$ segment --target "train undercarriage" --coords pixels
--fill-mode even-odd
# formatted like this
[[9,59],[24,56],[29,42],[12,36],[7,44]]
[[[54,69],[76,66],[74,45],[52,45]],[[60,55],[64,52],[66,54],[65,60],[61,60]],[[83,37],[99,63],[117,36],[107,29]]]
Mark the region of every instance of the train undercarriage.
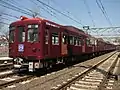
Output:
[[94,53],[90,54],[92,53],[87,54],[77,55],[76,56],[74,55],[66,57],[62,57],[49,59],[39,60],[28,60],[17,57],[16,59],[15,57],[13,61],[14,65],[14,69],[16,70],[20,70],[18,71],[23,70],[28,70],[29,72],[33,72],[39,69],[48,69],[52,68],[53,65],[60,64],[65,64],[63,65],[69,64],[73,62],[78,62],[86,60],[84,59],[92,58],[96,56],[98,56],[105,53],[109,52],[111,51],[103,51],[105,52]]

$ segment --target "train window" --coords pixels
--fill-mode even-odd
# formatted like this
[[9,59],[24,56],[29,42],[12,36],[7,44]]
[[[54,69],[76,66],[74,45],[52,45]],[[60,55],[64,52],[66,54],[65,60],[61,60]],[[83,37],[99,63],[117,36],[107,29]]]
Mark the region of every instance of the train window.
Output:
[[20,42],[24,42],[25,40],[25,31],[23,26],[19,26],[18,29],[18,41]]
[[83,41],[79,38],[77,38],[77,45],[80,46],[81,46],[82,42]]
[[74,45],[77,46],[78,45],[77,40],[78,42],[78,38],[76,37],[74,37]]
[[12,43],[14,42],[14,31],[10,31],[9,36],[9,42]]
[[28,42],[34,42],[38,41],[38,26],[36,25],[30,25],[32,26],[28,25]]
[[97,40],[95,40],[95,45],[97,45]]
[[14,26],[10,26],[9,28],[10,32],[11,30],[15,30],[15,27]]
[[74,45],[74,41],[73,38],[74,40],[73,36],[69,36],[69,43],[70,45]]
[[88,38],[86,38],[86,43],[89,47],[90,43],[90,39]]
[[67,35],[63,35],[62,40],[63,44],[67,44]]
[[52,44],[54,45],[58,45],[59,43],[59,37],[58,33],[52,33]]
[[46,28],[45,35],[45,44],[48,44],[48,30]]

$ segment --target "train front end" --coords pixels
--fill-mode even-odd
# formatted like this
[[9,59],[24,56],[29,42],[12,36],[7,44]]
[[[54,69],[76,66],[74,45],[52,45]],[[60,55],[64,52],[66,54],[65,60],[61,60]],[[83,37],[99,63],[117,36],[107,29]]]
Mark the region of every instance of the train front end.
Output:
[[15,23],[10,24],[9,31],[9,57],[13,58],[14,66],[15,69],[19,69],[19,70],[24,68],[27,69],[32,72],[36,70],[34,69],[41,68],[43,67],[43,63],[42,65],[41,61],[43,57],[42,56],[42,41],[39,39],[43,39],[41,38],[43,37],[41,33],[42,33],[42,27],[41,20],[37,18],[29,19],[25,17],[21,17],[21,20],[19,21],[13,22]]

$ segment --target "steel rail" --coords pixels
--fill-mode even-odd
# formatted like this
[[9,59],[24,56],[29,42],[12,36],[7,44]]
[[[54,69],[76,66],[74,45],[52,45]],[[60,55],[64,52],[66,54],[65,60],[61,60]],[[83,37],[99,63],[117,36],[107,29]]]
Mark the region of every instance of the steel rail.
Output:
[[0,89],[1,89],[10,85],[20,82],[30,79],[36,77],[32,75],[27,75],[29,76],[21,77],[12,81],[10,81],[3,83],[0,84]]
[[82,78],[91,71],[98,66],[104,62],[115,54],[117,52],[115,52],[111,55],[110,55],[96,64],[91,67],[92,68],[87,69],[78,75],[77,75],[73,78],[68,81],[63,83],[63,84],[53,88],[50,90],[66,90],[67,88],[68,87],[72,85],[74,83],[81,78]]

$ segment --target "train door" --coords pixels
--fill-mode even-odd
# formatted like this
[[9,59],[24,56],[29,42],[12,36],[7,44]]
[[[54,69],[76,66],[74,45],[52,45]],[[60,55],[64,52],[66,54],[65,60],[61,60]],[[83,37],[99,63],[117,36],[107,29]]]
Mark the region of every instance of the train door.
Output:
[[45,56],[48,56],[49,54],[49,46],[50,48],[49,43],[49,28],[46,28],[45,33]]
[[61,54],[63,55],[67,55],[68,53],[68,33],[66,32],[62,32],[61,35],[62,39],[61,48]]
[[85,38],[82,38],[82,52],[85,53],[86,43],[85,42]]

